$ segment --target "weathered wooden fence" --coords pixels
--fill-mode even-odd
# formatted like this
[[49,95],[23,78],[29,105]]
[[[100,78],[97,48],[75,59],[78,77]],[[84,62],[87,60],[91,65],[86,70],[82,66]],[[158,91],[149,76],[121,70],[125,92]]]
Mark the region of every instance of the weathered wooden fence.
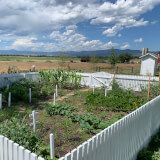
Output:
[[7,138],[1,135],[0,136],[0,160],[44,160],[43,158],[39,157],[35,154],[30,152],[30,151],[25,149],[24,147],[20,146],[16,143],[15,143]]
[[102,131],[85,142],[72,151],[61,158],[58,160],[136,160],[138,152],[145,146],[149,143],[151,136],[154,135],[159,128],[160,126],[160,96],[158,96],[158,97],[149,102],[136,110],[115,123]]

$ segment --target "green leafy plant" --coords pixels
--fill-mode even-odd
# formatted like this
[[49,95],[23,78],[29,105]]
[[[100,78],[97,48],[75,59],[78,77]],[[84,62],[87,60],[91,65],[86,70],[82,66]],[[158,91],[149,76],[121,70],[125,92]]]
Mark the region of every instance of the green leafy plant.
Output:
[[66,87],[72,88],[76,88],[80,87],[81,77],[81,75],[77,75],[76,72],[67,72],[64,70],[50,70],[48,71],[39,71],[39,72],[41,76],[41,82],[48,84],[46,85],[50,84],[54,84],[53,85],[57,84],[60,88],[68,88]]
[[12,102],[22,101],[27,102],[28,102],[29,98],[29,88],[33,89],[32,90],[32,99],[36,98],[37,96],[38,98],[39,91],[38,93],[39,88],[37,83],[35,82],[29,81],[25,79],[23,80],[22,80],[18,82],[12,84],[12,86],[11,84],[9,88],[6,88],[2,89],[2,92],[5,100],[8,101],[8,96],[10,91],[12,95]]
[[65,115],[69,116],[73,110],[74,111],[77,110],[77,107],[73,106],[70,106],[66,104],[55,104],[57,105],[50,104],[46,103],[48,104],[45,104],[45,108],[47,113],[51,116],[56,115]]
[[38,148],[39,143],[37,137],[31,132],[27,123],[26,124],[25,116],[22,120],[21,117],[16,118],[14,117],[9,120],[7,120],[1,123],[0,126],[0,134],[19,144],[20,145],[33,152],[36,152]]
[[97,106],[94,108],[98,109],[98,107],[103,107],[108,110],[117,111],[131,111],[136,109],[148,101],[147,100],[146,98],[141,98],[140,96],[136,95],[134,91],[129,89],[128,90],[122,89],[120,88],[118,84],[114,82],[112,86],[112,90],[108,93],[106,97],[105,97],[103,93],[96,92],[95,94],[94,94],[90,92],[86,98],[86,104],[88,104],[90,106]]

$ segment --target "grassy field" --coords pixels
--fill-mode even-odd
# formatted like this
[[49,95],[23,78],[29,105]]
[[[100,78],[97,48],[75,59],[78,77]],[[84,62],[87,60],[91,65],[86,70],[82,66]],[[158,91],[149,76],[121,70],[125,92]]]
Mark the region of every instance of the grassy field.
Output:
[[[135,75],[139,74],[140,70],[140,64],[123,64],[119,63],[114,67],[111,66],[107,61],[108,60],[103,61],[106,63],[98,63],[84,62],[80,62],[80,58],[72,57],[68,57],[64,60],[63,60],[59,57],[36,57],[18,56],[0,56],[0,62],[1,66],[0,69],[0,73],[7,73],[9,67],[13,67],[20,72],[26,71],[30,71],[28,70],[32,69],[32,65],[35,65],[36,69],[36,71],[41,70],[58,69],[75,70],[81,72],[90,72],[103,71],[111,73],[115,73],[113,72],[116,71],[116,73],[123,74],[135,74]],[[135,62],[140,61],[137,59],[133,61]],[[73,63],[69,61],[71,61],[72,59]]]

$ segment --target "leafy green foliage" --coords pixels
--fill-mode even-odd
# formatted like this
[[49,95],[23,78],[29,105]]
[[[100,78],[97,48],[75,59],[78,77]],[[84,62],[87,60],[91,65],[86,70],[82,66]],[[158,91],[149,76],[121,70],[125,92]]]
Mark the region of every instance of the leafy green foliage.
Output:
[[159,160],[160,158],[160,129],[157,134],[153,136],[152,137],[150,142],[147,148],[143,148],[139,153],[138,155],[138,159],[136,160]]
[[133,55],[129,53],[123,53],[119,55],[119,58],[120,62],[124,63],[125,62],[129,62],[132,58],[133,60]]
[[53,85],[57,84],[60,88],[65,88],[69,87],[72,88],[76,88],[80,87],[81,77],[81,75],[77,75],[76,72],[67,72],[64,70],[50,70],[48,71],[41,71],[39,72],[41,76],[41,81],[47,84],[55,84]]
[[[154,84],[156,83],[150,85],[150,100],[155,98],[156,97],[160,95],[160,85],[158,84]],[[142,88],[142,92],[141,97],[147,97],[148,93],[148,89],[143,87]]]
[[31,132],[28,125],[25,120],[25,118],[22,119],[20,118],[21,117],[17,118],[14,117],[9,120],[7,120],[1,123],[0,126],[0,134],[6,137],[22,146],[31,151],[34,152],[38,149],[38,140],[36,136]]
[[41,87],[43,88],[40,89],[40,94],[44,96],[46,96],[50,95],[54,93],[53,86],[45,85]]
[[71,112],[76,110],[78,109],[74,106],[70,106],[66,104],[59,104],[61,105],[57,104],[55,105],[49,104],[45,104],[45,108],[47,113],[51,116],[56,115],[65,115],[70,116]]
[[105,98],[104,94],[96,92],[95,94],[91,93],[86,97],[86,104],[90,105],[91,106],[96,106],[96,110],[99,107],[104,107],[108,110],[117,111],[130,111],[134,110],[144,104],[144,103],[148,101],[144,98],[140,98],[140,96],[136,95],[135,94],[133,90],[129,90],[121,89],[118,84],[114,83],[112,89],[107,95]]
[[108,59],[111,64],[111,65],[115,66],[115,65],[118,61],[118,56],[115,54],[114,49],[112,46],[110,57],[109,55],[109,59]]
[[24,79],[25,80],[22,80],[13,84],[8,88],[6,88],[2,89],[3,95],[5,100],[8,101],[8,96],[10,91],[12,95],[12,102],[22,101],[27,102],[28,102],[29,98],[29,88],[33,89],[32,90],[32,99],[38,96],[38,92],[39,88],[37,83],[36,82],[28,81]]
[[116,121],[117,121],[117,118],[119,119],[122,117],[118,117],[112,120],[108,122],[107,122],[100,118],[92,114],[77,114],[72,112],[77,111],[77,108],[73,106],[69,106],[65,104],[60,105],[56,104],[56,105],[47,104],[45,105],[46,111],[50,116],[57,115],[64,115],[71,119],[73,121],[71,122],[76,122],[83,128],[85,132],[90,133],[96,133],[107,127]]

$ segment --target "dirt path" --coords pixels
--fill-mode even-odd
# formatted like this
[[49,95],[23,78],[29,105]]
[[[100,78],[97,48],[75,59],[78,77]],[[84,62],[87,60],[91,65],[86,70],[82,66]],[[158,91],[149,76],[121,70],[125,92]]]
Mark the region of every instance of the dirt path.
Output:
[[[76,94],[73,92],[71,92],[66,95],[62,97],[57,98],[56,101],[63,101],[65,99],[71,97],[69,96],[74,96]],[[80,90],[82,92],[87,92],[91,89],[89,88]]]

